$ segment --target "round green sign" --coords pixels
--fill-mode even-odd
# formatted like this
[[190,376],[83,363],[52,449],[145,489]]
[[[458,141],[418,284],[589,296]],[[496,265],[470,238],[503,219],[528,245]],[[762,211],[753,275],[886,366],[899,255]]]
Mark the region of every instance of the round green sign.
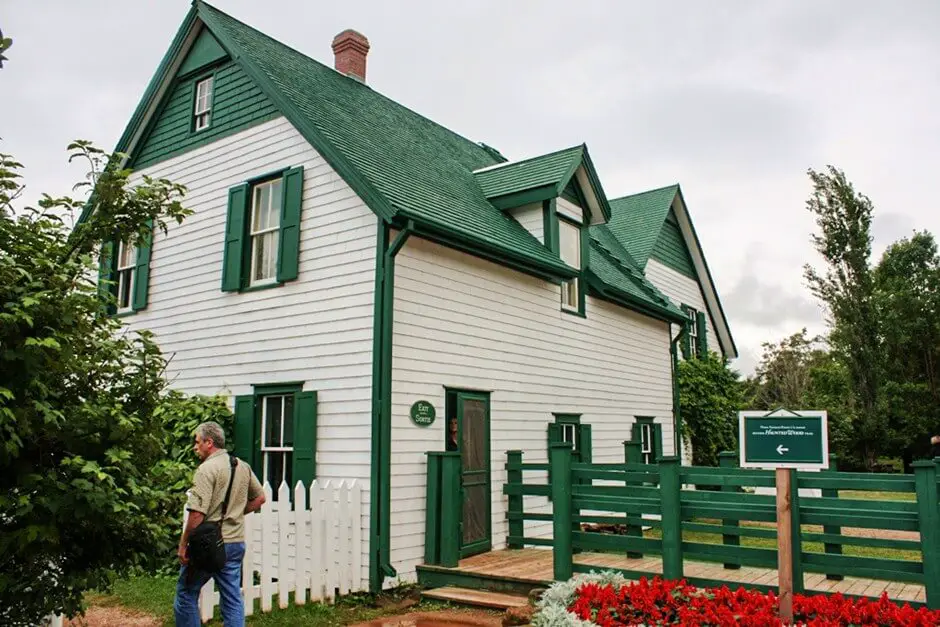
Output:
[[436,416],[436,412],[434,407],[430,402],[423,400],[419,400],[411,406],[410,414],[412,422],[419,426],[426,427],[432,425]]

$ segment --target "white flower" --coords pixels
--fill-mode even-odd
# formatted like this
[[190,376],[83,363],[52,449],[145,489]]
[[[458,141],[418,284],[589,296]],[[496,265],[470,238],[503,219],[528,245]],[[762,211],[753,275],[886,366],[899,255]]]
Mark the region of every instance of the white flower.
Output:
[[578,574],[567,581],[553,583],[540,598],[536,605],[536,612],[533,617],[532,622],[533,627],[597,627],[596,623],[579,619],[576,615],[567,611],[568,606],[574,602],[577,589],[585,583],[596,583],[602,585],[610,584],[617,588],[627,584],[628,580],[619,573],[614,571],[607,571],[599,572],[592,571],[586,574]]

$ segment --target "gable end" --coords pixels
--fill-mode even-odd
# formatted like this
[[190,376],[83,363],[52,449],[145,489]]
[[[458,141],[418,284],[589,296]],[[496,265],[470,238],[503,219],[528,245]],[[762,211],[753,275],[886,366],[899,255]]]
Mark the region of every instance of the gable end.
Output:
[[[240,66],[230,58],[215,38],[204,28],[181,65],[157,112],[131,156],[130,168],[141,169],[228,136],[278,116],[279,112],[274,104]],[[196,132],[193,126],[193,112],[196,82],[211,76],[213,80],[212,101],[212,118],[208,128]]]
[[670,268],[694,280],[698,279],[690,255],[673,210],[671,209],[664,223],[650,256]]

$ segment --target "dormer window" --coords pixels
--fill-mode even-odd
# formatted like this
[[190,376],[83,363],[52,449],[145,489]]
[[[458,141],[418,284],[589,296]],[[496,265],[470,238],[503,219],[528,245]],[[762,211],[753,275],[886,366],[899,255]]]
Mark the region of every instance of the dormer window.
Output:
[[209,127],[210,123],[213,91],[213,77],[210,76],[196,83],[194,110],[194,131],[200,131]]
[[[561,260],[567,265],[578,270],[582,270],[581,230],[581,226],[560,216],[558,216],[558,227],[559,249]],[[579,278],[572,278],[561,285],[561,305],[564,310],[579,313],[583,311],[582,297]]]

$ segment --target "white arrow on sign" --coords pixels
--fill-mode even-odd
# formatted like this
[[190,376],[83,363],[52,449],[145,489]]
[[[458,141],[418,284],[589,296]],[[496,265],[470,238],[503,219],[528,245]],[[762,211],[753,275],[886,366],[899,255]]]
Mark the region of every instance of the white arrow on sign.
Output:
[[783,455],[785,453],[789,451],[789,449],[785,447],[784,448],[782,444],[775,448],[779,455]]

